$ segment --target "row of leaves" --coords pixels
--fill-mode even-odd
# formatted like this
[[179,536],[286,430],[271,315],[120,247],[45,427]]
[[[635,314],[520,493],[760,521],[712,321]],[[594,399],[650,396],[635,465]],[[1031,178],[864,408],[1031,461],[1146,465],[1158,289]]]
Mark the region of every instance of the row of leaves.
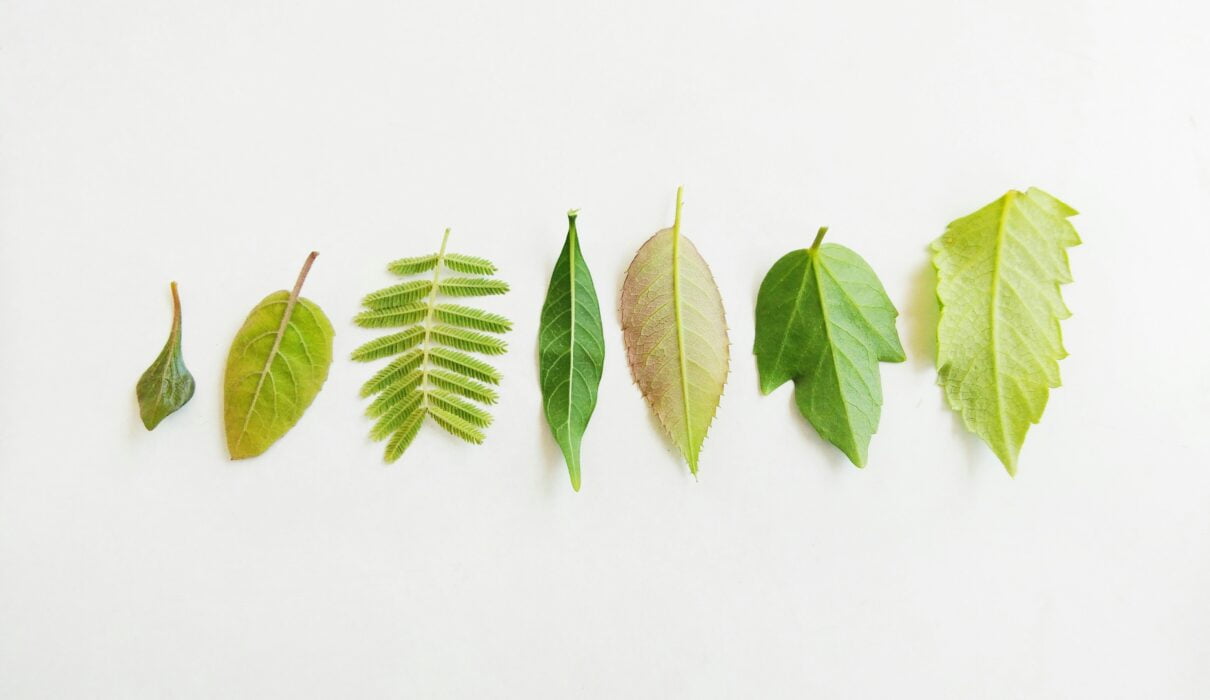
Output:
[[[939,378],[951,406],[1014,475],[1027,429],[1040,420],[1050,389],[1059,386],[1058,360],[1065,356],[1058,322],[1069,315],[1059,288],[1071,280],[1066,250],[1080,241],[1068,218],[1077,212],[1041,190],[1011,191],[972,214],[952,222],[931,246],[941,312],[937,333]],[[489,260],[447,251],[448,228],[436,253],[393,261],[387,269],[407,280],[366,295],[355,323],[364,328],[393,330],[356,348],[351,359],[364,362],[392,359],[362,386],[374,440],[386,440],[385,459],[393,462],[405,452],[427,420],[468,443],[483,443],[501,376],[483,357],[504,354],[511,322],[502,316],[450,300],[505,294],[509,288]],[[757,295],[754,352],[764,395],[792,380],[795,401],[804,418],[860,468],[866,464],[869,443],[878,426],[882,401],[878,363],[905,360],[895,324],[897,312],[873,270],[855,251],[823,240],[823,227],[810,247],[786,253],[767,273]],[[729,369],[729,343],[722,298],[705,260],[681,231],[682,191],[678,189],[673,226],[655,233],[636,253],[621,289],[620,316],[631,374],[660,423],[696,475],[702,446],[719,404]],[[321,309],[299,293],[317,253],[310,254],[293,288],[272,293],[253,308],[231,346],[226,369],[224,411],[229,452],[234,460],[260,455],[296,423],[324,384],[332,357],[333,328]],[[581,488],[581,442],[595,408],[606,353],[599,302],[571,211],[566,241],[553,270],[541,318],[538,349],[545,415],[567,462],[572,487]],[[149,430],[192,398],[195,384],[182,359],[180,300],[173,282],[174,314],[168,342],[136,386],[142,417]]]

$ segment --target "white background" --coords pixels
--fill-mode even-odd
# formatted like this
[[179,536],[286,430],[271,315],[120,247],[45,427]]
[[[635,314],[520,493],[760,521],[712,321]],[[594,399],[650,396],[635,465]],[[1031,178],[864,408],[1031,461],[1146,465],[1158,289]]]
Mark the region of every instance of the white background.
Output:
[[[1202,698],[1210,696],[1210,387],[1206,270],[1210,184],[1210,18],[1202,2],[825,3],[611,2],[71,2],[3,0],[0,24],[0,698],[744,697],[749,698]],[[944,406],[932,363],[936,315],[926,246],[950,222],[1014,188],[1043,187],[1084,212],[1074,220],[1086,243],[1073,251],[1062,387],[1028,438],[1015,481]],[[399,464],[384,468],[356,389],[374,369],[345,359],[370,334],[351,326],[360,295],[388,283],[386,261],[436,249],[443,227],[453,226],[451,249],[494,258],[515,291],[485,304],[516,319],[497,418],[484,447],[470,447],[428,428]],[[882,367],[886,403],[866,470],[857,470],[798,417],[788,387],[761,398],[751,354],[754,296],[764,272],[783,252],[807,245],[819,224],[871,262],[897,305],[908,362]],[[730,380],[695,482],[655,425],[626,368],[615,304],[624,269],[643,240],[671,221],[676,184],[686,184],[684,230],[712,265],[728,311],[733,355]],[[334,319],[337,357],[327,384],[299,425],[260,459],[228,462],[221,430],[221,376],[228,344],[253,303],[290,283],[310,249],[322,252],[303,291]],[[608,356],[597,412],[584,441],[584,491],[575,495],[541,413],[534,350],[539,310],[571,207],[580,207],[583,245],[603,301]],[[170,279],[182,285],[185,357],[199,384],[194,401],[150,434],[139,423],[133,386],[167,336]]]

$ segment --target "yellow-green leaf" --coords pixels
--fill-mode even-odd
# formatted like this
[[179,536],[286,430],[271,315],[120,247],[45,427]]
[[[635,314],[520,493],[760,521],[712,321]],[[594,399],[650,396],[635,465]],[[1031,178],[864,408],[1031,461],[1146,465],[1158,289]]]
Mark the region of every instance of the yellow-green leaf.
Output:
[[1018,455],[1029,427],[1040,420],[1051,389],[1060,386],[1058,361],[1066,356],[1058,321],[1071,316],[1061,297],[1060,286],[1071,281],[1066,248],[1079,244],[1079,236],[1067,219],[1078,212],[1040,189],[1032,188],[1026,192],[1012,191],[974,213],[952,222],[931,247],[938,276],[937,295],[942,308],[938,328],[938,365],[940,382],[952,408],[960,413],[967,428],[979,435],[994,451],[1010,474],[1016,474]]
[[228,357],[225,380],[224,413],[228,448],[232,460],[260,455],[296,424],[322,387],[327,377],[332,357],[333,331],[331,324],[319,306],[300,296],[300,291],[317,253],[312,252],[303,267],[291,292],[283,290],[272,293],[253,308],[233,341]]

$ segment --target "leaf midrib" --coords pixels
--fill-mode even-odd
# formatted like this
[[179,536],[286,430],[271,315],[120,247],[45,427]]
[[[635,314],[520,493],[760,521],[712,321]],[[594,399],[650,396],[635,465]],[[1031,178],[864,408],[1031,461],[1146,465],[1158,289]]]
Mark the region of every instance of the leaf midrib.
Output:
[[681,292],[680,287],[680,229],[683,191],[683,187],[678,187],[674,223],[672,231],[672,274],[674,315],[684,419],[687,457],[692,473],[696,476],[697,468],[697,455],[694,448],[693,429],[691,417],[687,360],[684,344],[684,335]]
[[449,235],[451,230],[447,228],[444,232],[432,278],[432,288],[429,295],[424,323],[425,327],[425,333],[420,348],[422,353],[421,366],[421,380],[417,390],[422,394],[421,411],[427,414],[429,410],[429,373],[431,366],[429,359],[429,351],[439,285],[440,272],[444,263]]
[[254,413],[255,406],[259,399],[266,378],[269,374],[273,363],[279,351],[304,282],[311,266],[317,256],[317,252],[312,252],[308,257],[288,297],[281,321],[274,338],[274,342],[260,375],[241,428],[240,434],[233,447],[238,448],[247,434],[248,426]]
[[[822,279],[823,274],[820,248],[816,247],[809,251],[811,262],[827,344],[827,351],[831,361],[832,369],[832,376],[836,383],[837,393],[841,398],[840,404],[848,434],[847,438],[852,445],[857,448],[849,406],[840,378],[840,371],[837,361],[837,347],[832,336],[832,324],[828,311]],[[855,465],[859,467],[864,466],[864,460],[854,460]]]
[[[996,414],[1001,440],[1007,448],[1007,432],[1005,424],[1005,410],[1002,381],[998,360],[999,354],[998,344],[997,318],[999,305],[1000,283],[1001,274],[1000,270],[1003,253],[1004,235],[1008,213],[1015,199],[1016,191],[1011,189],[1005,197],[996,232],[996,242],[993,259],[992,286],[990,297],[989,319],[991,362],[995,400],[997,409]],[[1008,470],[1012,475],[1015,471],[1015,456],[1011,456],[1009,461]]]
[[564,426],[572,453],[573,466],[577,473],[573,476],[578,490],[579,453],[578,444],[573,440],[571,421],[575,373],[576,319],[577,309],[575,280],[577,263],[577,234],[573,216],[568,236],[569,250],[568,260],[569,268],[569,301],[570,305],[569,318],[570,325],[569,334],[569,343],[567,405]]

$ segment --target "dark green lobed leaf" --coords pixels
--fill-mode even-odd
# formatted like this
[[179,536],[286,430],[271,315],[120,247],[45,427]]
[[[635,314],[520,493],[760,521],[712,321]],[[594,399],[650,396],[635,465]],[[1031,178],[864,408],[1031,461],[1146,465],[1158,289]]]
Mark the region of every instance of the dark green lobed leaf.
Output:
[[794,251],[777,260],[761,284],[756,307],[756,332],[754,345],[762,393],[767,394],[789,380],[795,381],[795,399],[800,411],[822,437],[840,448],[857,467],[865,466],[869,441],[877,427],[882,400],[878,362],[902,362],[905,358],[895,327],[896,311],[872,269],[853,251],[835,244],[818,245],[826,229],[822,229],[812,248]]

